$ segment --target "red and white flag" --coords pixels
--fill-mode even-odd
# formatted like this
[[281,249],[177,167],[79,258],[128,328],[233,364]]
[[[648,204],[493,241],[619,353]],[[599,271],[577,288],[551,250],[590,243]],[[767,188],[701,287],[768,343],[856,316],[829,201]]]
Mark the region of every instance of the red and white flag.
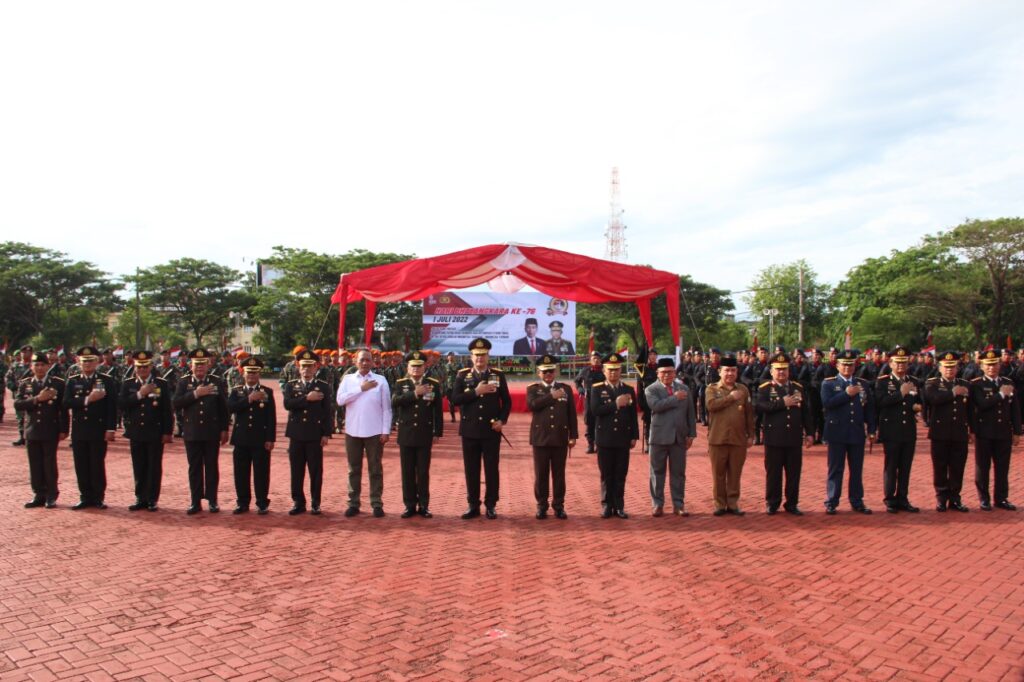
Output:
[[181,352],[180,346],[175,346],[170,349],[170,358],[174,359],[178,358]]
[[116,357],[122,357],[124,354],[124,349],[123,345],[118,345],[113,351],[113,355]]
[[592,327],[590,331],[588,349],[588,354],[592,354],[594,351],[595,341],[595,337],[594,328]]

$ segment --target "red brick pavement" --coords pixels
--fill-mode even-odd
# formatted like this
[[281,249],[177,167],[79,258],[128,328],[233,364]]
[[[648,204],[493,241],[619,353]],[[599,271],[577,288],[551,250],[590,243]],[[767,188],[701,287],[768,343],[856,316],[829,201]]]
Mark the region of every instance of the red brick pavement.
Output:
[[[186,461],[180,440],[168,448],[160,513],[127,512],[133,489],[126,442],[119,438],[108,455],[109,510],[69,511],[77,496],[69,448],[59,451],[62,494],[58,510],[21,509],[29,494],[24,450],[7,445],[15,436],[10,412],[0,428],[0,541],[0,679],[112,679],[546,679],[1022,679],[1024,665],[1024,513],[980,512],[970,483],[965,496],[971,514],[932,512],[926,440],[920,443],[910,498],[926,510],[919,515],[823,515],[824,449],[816,446],[805,455],[802,518],[763,515],[763,456],[755,447],[743,475],[746,518],[711,517],[710,475],[702,436],[689,456],[687,494],[691,518],[650,518],[645,457],[635,450],[627,490],[630,520],[598,519],[598,471],[593,457],[578,451],[569,461],[568,521],[534,520],[526,416],[515,416],[508,432],[517,449],[503,448],[500,519],[463,521],[464,490],[459,442],[452,431],[435,450],[432,485],[434,519],[402,520],[397,450],[389,444],[385,457],[385,518],[344,519],[345,463],[337,440],[328,449],[323,517],[289,517],[287,460],[283,442],[274,454],[270,516],[187,515]],[[864,468],[868,501],[880,511],[881,453],[877,447]],[[221,500],[228,513],[232,502],[230,453],[221,454]],[[1024,503],[1024,478],[1019,449],[1012,467],[1011,490]]]

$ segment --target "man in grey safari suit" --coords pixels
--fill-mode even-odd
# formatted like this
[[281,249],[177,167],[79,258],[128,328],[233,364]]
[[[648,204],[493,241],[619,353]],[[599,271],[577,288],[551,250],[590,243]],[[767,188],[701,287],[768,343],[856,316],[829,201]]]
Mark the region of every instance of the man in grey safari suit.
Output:
[[657,380],[645,388],[645,396],[651,411],[650,440],[650,490],[654,517],[661,517],[664,512],[664,495],[666,463],[670,471],[670,491],[675,515],[684,516],[686,453],[696,436],[696,417],[694,400],[684,383],[676,378],[675,364],[671,358],[661,358],[657,365]]

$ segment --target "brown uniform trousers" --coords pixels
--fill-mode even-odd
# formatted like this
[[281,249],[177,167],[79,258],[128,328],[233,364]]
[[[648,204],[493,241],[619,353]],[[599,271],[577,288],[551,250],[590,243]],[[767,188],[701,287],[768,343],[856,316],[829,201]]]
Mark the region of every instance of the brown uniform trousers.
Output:
[[709,419],[708,450],[712,468],[714,505],[716,509],[738,509],[738,501],[740,494],[740,479],[746,456],[748,439],[753,437],[755,420],[753,408],[748,389],[738,382],[733,388],[743,394],[742,400],[737,400],[730,396],[731,389],[726,389],[720,381],[706,387],[706,407]]

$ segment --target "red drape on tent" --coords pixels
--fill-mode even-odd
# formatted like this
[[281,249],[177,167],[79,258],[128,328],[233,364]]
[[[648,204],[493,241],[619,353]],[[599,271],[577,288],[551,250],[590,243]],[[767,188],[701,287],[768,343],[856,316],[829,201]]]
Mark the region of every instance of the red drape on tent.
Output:
[[642,327],[649,346],[653,340],[650,300],[664,292],[674,344],[679,345],[679,276],[673,273],[598,259],[544,247],[509,244],[499,244],[477,247],[430,258],[418,259],[380,266],[342,275],[331,302],[340,304],[338,344],[343,345],[345,334],[345,305],[366,298],[365,342],[370,343],[376,311],[376,302],[420,300],[432,294],[483,284],[505,273],[510,273],[544,294],[584,303],[613,302],[633,302],[637,305]]

